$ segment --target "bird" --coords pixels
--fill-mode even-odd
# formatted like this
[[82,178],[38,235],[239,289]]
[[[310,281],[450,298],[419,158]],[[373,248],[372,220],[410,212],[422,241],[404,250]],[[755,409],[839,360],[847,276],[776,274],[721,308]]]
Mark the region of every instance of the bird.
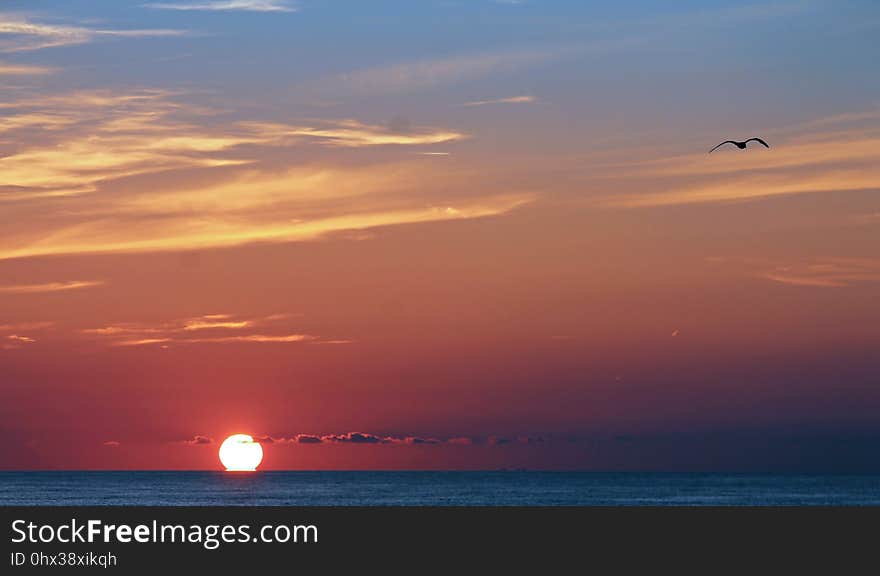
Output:
[[747,148],[747,144],[752,141],[756,141],[764,146],[769,149],[770,147],[763,139],[755,137],[742,141],[738,141],[728,140],[721,143],[717,145],[708,152],[711,153],[717,149],[725,144],[732,144],[741,150],[745,150]]

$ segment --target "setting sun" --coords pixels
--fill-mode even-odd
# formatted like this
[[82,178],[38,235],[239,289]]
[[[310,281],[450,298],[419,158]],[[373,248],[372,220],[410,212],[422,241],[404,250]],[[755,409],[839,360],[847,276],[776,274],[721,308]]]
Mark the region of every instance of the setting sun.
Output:
[[261,462],[263,457],[263,451],[261,445],[253,440],[251,436],[243,434],[235,434],[227,438],[221,445],[219,451],[219,457],[227,471],[255,471],[257,467]]

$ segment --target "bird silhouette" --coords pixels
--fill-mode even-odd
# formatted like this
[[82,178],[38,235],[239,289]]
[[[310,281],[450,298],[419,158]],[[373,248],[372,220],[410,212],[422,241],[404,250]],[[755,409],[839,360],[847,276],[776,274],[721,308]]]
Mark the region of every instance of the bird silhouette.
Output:
[[728,140],[721,143],[717,145],[708,152],[711,153],[720,147],[726,144],[732,144],[741,150],[745,150],[747,148],[747,144],[752,141],[756,141],[764,146],[769,149],[770,147],[763,139],[754,137],[744,141],[738,141]]

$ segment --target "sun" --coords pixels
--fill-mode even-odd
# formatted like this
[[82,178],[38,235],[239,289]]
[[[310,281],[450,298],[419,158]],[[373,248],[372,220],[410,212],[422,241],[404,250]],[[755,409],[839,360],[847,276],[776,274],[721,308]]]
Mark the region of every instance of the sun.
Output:
[[219,449],[219,459],[225,467],[227,471],[255,471],[261,462],[263,457],[263,451],[261,445],[253,440],[251,436],[244,434],[234,434],[225,439]]

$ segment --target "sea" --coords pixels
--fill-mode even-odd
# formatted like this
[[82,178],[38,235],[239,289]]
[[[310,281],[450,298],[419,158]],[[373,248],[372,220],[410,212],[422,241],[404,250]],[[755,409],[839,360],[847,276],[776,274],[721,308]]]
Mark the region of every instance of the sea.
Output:
[[0,472],[0,506],[32,506],[127,505],[150,506],[567,506],[578,505],[629,506],[843,506],[880,505],[880,475],[782,475],[504,471],[481,472],[375,471],[273,471],[242,473],[196,471],[5,471]]

